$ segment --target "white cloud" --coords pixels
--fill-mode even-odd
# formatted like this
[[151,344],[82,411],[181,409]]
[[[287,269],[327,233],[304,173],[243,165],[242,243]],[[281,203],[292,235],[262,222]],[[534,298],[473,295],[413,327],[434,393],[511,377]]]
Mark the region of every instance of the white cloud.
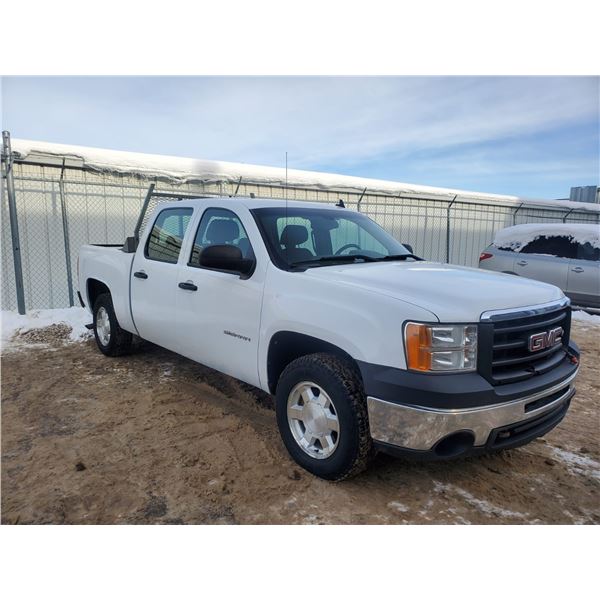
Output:
[[[349,167],[393,153],[395,160],[407,159],[420,152],[451,150],[460,158],[461,146],[527,136],[598,119],[599,78],[408,78],[273,78],[265,78],[43,79],[10,79],[5,82],[5,121],[16,137],[36,137],[51,141],[101,146],[110,148],[275,165],[283,164],[285,151],[289,151],[290,165],[299,168],[317,168],[322,165]],[[497,167],[496,156],[479,153],[474,157],[462,156],[482,172]],[[528,168],[513,160],[512,169],[536,170],[535,160]],[[580,170],[581,165],[572,158],[573,168]],[[537,160],[546,171],[549,163]],[[445,158],[440,156],[438,165],[442,168]],[[562,165],[569,166],[568,155]],[[34,136],[28,128],[40,133]]]
[[171,117],[169,125],[176,128],[178,118],[196,124],[204,155],[257,162],[280,163],[286,149],[297,167],[310,167],[325,163],[357,163],[365,159],[392,152],[397,156],[407,156],[419,151],[526,135],[598,117],[597,82],[589,79],[558,79],[538,78],[500,80],[494,79],[350,79],[286,80],[255,80],[254,84],[245,81],[241,90],[234,80],[218,84],[202,100],[201,105],[188,101],[181,112]]

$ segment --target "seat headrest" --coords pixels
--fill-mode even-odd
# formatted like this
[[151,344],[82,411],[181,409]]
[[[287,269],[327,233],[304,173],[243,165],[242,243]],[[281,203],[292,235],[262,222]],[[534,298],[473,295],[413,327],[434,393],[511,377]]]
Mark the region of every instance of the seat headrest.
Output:
[[209,225],[205,235],[206,239],[213,244],[221,244],[231,242],[239,237],[239,227],[237,222],[231,219],[214,219]]
[[308,239],[308,231],[306,227],[301,225],[286,225],[283,230],[280,237],[280,242],[282,246],[297,246],[307,241]]

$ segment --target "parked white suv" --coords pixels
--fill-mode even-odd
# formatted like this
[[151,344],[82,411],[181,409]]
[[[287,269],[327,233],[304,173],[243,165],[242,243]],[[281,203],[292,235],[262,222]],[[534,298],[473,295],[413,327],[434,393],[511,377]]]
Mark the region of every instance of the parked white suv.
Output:
[[343,208],[318,204],[244,198],[206,198],[159,204],[139,240],[129,238],[124,247],[82,246],[78,271],[81,302],[91,310],[97,346],[107,357],[128,353],[136,335],[276,395],[276,414],[281,436],[291,456],[305,469],[325,479],[340,479],[361,471],[374,448],[410,457],[434,459],[464,456],[519,446],[549,431],[563,419],[575,390],[572,384],[578,369],[578,349],[570,340],[570,302],[557,287],[521,278],[421,260],[366,216]]
[[585,307],[600,308],[600,226],[596,224],[578,224],[545,223],[518,225],[506,228],[497,233],[493,242],[480,255],[479,268],[518,275],[556,285],[572,300],[573,304]]

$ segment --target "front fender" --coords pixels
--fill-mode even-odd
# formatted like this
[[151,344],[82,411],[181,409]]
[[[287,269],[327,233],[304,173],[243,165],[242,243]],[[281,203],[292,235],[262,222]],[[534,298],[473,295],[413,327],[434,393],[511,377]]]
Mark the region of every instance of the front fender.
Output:
[[336,346],[356,360],[403,369],[406,365],[403,346],[402,323],[407,320],[426,321],[439,321],[430,311],[394,298],[363,289],[342,286],[333,282],[321,281],[317,284],[300,274],[278,270],[267,275],[263,304],[259,350],[259,376],[262,384],[267,381],[267,354],[271,337],[281,331],[289,331],[310,336]]

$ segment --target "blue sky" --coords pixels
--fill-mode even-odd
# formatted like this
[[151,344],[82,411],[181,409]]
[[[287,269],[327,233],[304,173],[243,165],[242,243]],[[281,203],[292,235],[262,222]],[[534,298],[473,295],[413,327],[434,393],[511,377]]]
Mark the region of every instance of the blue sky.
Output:
[[407,182],[538,198],[568,197],[570,186],[599,184],[599,133],[600,77],[347,77],[343,78],[235,77],[224,78],[206,77],[173,78],[167,77],[4,77],[2,81],[2,129],[9,129],[14,137],[122,150],[281,166],[287,150],[290,167],[348,174]]

